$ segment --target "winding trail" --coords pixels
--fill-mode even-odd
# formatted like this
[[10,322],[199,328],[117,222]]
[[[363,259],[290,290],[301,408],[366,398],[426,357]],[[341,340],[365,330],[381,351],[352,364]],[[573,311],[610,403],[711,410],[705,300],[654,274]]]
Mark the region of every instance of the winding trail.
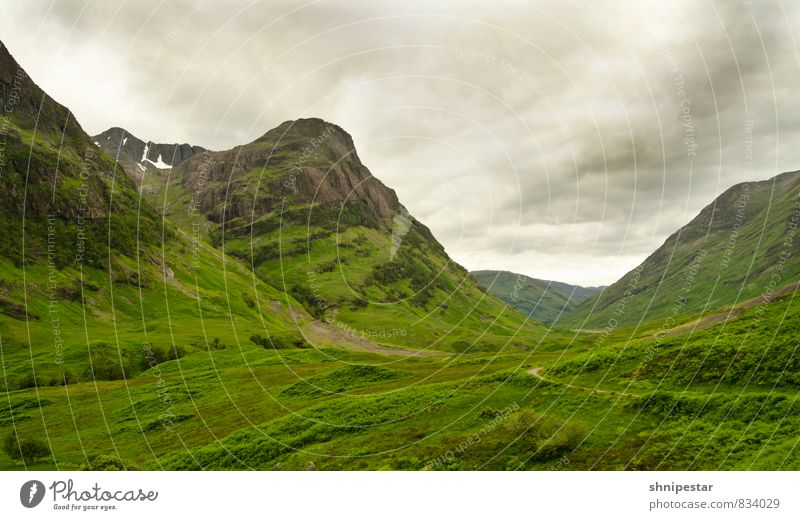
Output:
[[[544,367],[536,367],[527,371],[527,373],[543,381],[556,384],[560,384],[572,389],[581,390],[601,394],[609,394],[613,391],[602,389],[579,386],[569,383],[564,383],[550,379],[545,378],[541,373],[544,369]],[[621,391],[614,391],[612,392],[623,396],[638,397],[642,397],[638,394]]]

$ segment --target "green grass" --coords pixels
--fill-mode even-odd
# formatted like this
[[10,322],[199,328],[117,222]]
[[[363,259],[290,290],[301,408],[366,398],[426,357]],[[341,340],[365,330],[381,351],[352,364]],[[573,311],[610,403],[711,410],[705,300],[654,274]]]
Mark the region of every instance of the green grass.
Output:
[[[748,311],[738,319],[697,332],[657,339],[650,335],[614,336],[608,345],[593,350],[585,345],[547,351],[461,354],[430,358],[410,358],[336,348],[269,350],[253,346],[194,352],[122,381],[104,381],[12,391],[0,412],[0,424],[8,426],[12,418],[22,436],[49,439],[55,455],[45,462],[62,469],[79,468],[102,454],[115,454],[126,466],[144,469],[304,469],[310,461],[319,469],[794,469],[800,464],[796,448],[798,386],[795,371],[796,324],[782,317],[796,315],[800,302],[789,296]],[[526,372],[536,366],[546,367],[542,381]],[[22,468],[0,458],[0,466]]]

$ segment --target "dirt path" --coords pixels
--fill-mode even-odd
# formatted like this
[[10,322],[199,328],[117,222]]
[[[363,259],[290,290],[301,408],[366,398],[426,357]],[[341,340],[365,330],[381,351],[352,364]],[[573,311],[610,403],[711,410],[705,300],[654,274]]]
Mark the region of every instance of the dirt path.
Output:
[[389,347],[378,344],[358,334],[352,329],[343,329],[325,322],[317,320],[309,324],[306,328],[306,332],[310,339],[317,341],[322,341],[327,340],[333,342],[338,345],[342,345],[360,350],[387,355],[417,357],[449,356],[449,353],[438,351],[418,351],[400,348]]
[[[568,383],[563,383],[545,378],[541,373],[544,369],[544,367],[536,367],[527,371],[527,373],[543,381],[544,381],[556,384],[562,384],[568,388],[602,394],[608,394],[612,391],[602,389],[579,386]],[[636,397],[640,397],[640,395],[638,394],[621,391],[615,391],[614,393],[625,396]]]

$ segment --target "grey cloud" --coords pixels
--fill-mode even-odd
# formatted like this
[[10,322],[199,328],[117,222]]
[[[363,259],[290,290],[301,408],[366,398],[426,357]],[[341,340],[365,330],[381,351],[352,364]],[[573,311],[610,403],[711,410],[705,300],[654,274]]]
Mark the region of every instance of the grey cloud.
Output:
[[[730,184],[799,168],[800,103],[795,95],[800,67],[792,36],[798,30],[800,7],[786,2],[781,6],[751,3],[626,1],[600,7],[582,0],[558,1],[457,2],[325,1],[311,3],[189,0],[132,2],[67,0],[55,3],[6,0],[0,4],[0,25],[5,43],[42,87],[71,108],[90,133],[121,125],[144,139],[188,142],[219,150],[250,141],[284,120],[313,115],[337,122],[352,134],[364,162],[399,195],[412,214],[430,226],[454,258],[468,267],[508,269],[539,277],[591,284],[608,283],[634,266]],[[743,142],[745,120],[753,120],[753,165],[745,164]],[[690,107],[690,134],[680,117],[687,101]],[[690,135],[696,149],[683,142]]]

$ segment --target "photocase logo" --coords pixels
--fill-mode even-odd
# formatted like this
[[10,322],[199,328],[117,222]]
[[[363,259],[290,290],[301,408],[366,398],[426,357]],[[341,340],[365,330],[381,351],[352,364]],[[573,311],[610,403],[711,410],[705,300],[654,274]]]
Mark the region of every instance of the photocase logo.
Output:
[[40,481],[34,479],[23,484],[20,490],[20,500],[23,506],[27,508],[33,508],[40,504],[40,503],[44,497],[45,491],[45,485]]

